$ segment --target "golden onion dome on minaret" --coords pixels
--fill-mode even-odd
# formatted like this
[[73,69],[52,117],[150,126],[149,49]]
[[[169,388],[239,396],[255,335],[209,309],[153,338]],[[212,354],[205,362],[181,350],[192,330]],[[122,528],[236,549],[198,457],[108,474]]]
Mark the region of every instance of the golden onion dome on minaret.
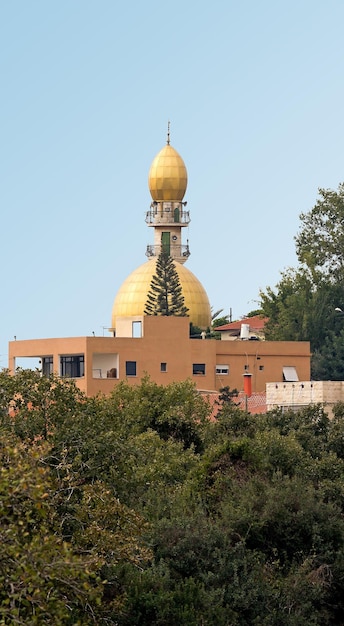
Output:
[[149,188],[153,201],[159,202],[182,201],[186,191],[187,185],[187,170],[184,161],[177,151],[170,145],[170,134],[168,128],[167,144],[155,157],[150,168],[148,179]]

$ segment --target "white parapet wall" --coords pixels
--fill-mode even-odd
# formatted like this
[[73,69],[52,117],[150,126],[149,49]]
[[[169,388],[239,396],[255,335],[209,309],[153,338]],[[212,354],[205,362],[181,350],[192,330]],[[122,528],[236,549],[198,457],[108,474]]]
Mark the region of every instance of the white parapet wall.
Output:
[[344,400],[344,381],[299,381],[297,382],[287,382],[267,383],[266,388],[266,398],[267,410],[271,410],[277,407],[288,409],[296,409],[313,404],[321,404],[331,418],[332,414],[332,407],[337,403]]

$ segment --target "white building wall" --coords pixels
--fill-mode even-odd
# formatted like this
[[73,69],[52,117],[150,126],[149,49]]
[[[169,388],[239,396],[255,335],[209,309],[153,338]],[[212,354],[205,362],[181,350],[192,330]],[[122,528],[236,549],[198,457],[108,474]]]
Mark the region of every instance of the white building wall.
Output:
[[338,402],[344,401],[344,381],[303,381],[298,382],[267,383],[266,388],[266,397],[267,411],[277,407],[290,408],[297,408],[306,406],[310,404],[322,404],[330,416],[332,416],[332,406]]

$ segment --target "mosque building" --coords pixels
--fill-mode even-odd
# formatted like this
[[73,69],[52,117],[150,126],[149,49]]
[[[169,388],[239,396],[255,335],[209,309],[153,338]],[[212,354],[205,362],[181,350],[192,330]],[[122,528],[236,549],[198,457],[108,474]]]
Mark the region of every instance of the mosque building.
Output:
[[[15,374],[18,361],[24,358],[39,358],[42,375],[54,373],[60,376],[74,379],[79,388],[89,396],[110,393],[118,382],[125,380],[132,385],[138,384],[146,374],[159,385],[192,380],[199,391],[216,392],[224,386],[241,391],[244,379],[250,376],[252,392],[264,392],[267,383],[286,381],[286,373],[292,373],[293,381],[310,379],[310,342],[289,342],[251,341],[246,335],[228,342],[225,332],[220,340],[206,338],[205,331],[195,339],[190,336],[190,324],[204,330],[211,326],[211,309],[206,291],[198,279],[185,265],[190,254],[189,241],[183,242],[183,234],[190,221],[190,213],[184,200],[187,187],[187,171],[183,159],[170,144],[170,134],[168,128],[167,143],[155,157],[150,168],[148,182],[152,201],[146,215],[146,222],[153,235],[153,243],[147,246],[146,253],[148,259],[127,277],[116,294],[112,310],[110,336],[96,336],[18,340],[9,342],[9,370]],[[163,250],[172,258],[178,276],[188,313],[187,317],[179,316],[145,315],[145,310],[152,279],[156,274],[157,259]]]

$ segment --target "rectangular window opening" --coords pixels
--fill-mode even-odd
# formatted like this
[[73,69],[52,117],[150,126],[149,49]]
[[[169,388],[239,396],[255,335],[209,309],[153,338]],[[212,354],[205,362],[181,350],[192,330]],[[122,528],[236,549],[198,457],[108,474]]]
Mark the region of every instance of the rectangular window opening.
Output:
[[136,376],[136,361],[126,361],[126,376],[130,376],[132,377]]
[[67,355],[60,357],[60,369],[62,377],[74,378],[83,377],[84,375],[84,355]]
[[229,373],[229,365],[224,365],[220,364],[222,365],[216,365],[216,375],[228,375]]
[[132,322],[132,337],[135,338],[141,338],[142,336],[142,322],[140,321],[136,321]]
[[48,376],[48,377],[53,374],[53,357],[51,356],[47,356],[42,358],[42,373],[44,376]]
[[196,363],[197,364],[193,364],[193,375],[205,375],[205,365],[203,362],[202,364]]
[[161,372],[167,372],[167,363],[165,362],[161,362],[160,369]]
[[296,368],[293,366],[284,366],[283,369],[283,381],[288,382],[295,382],[299,381],[299,379]]

